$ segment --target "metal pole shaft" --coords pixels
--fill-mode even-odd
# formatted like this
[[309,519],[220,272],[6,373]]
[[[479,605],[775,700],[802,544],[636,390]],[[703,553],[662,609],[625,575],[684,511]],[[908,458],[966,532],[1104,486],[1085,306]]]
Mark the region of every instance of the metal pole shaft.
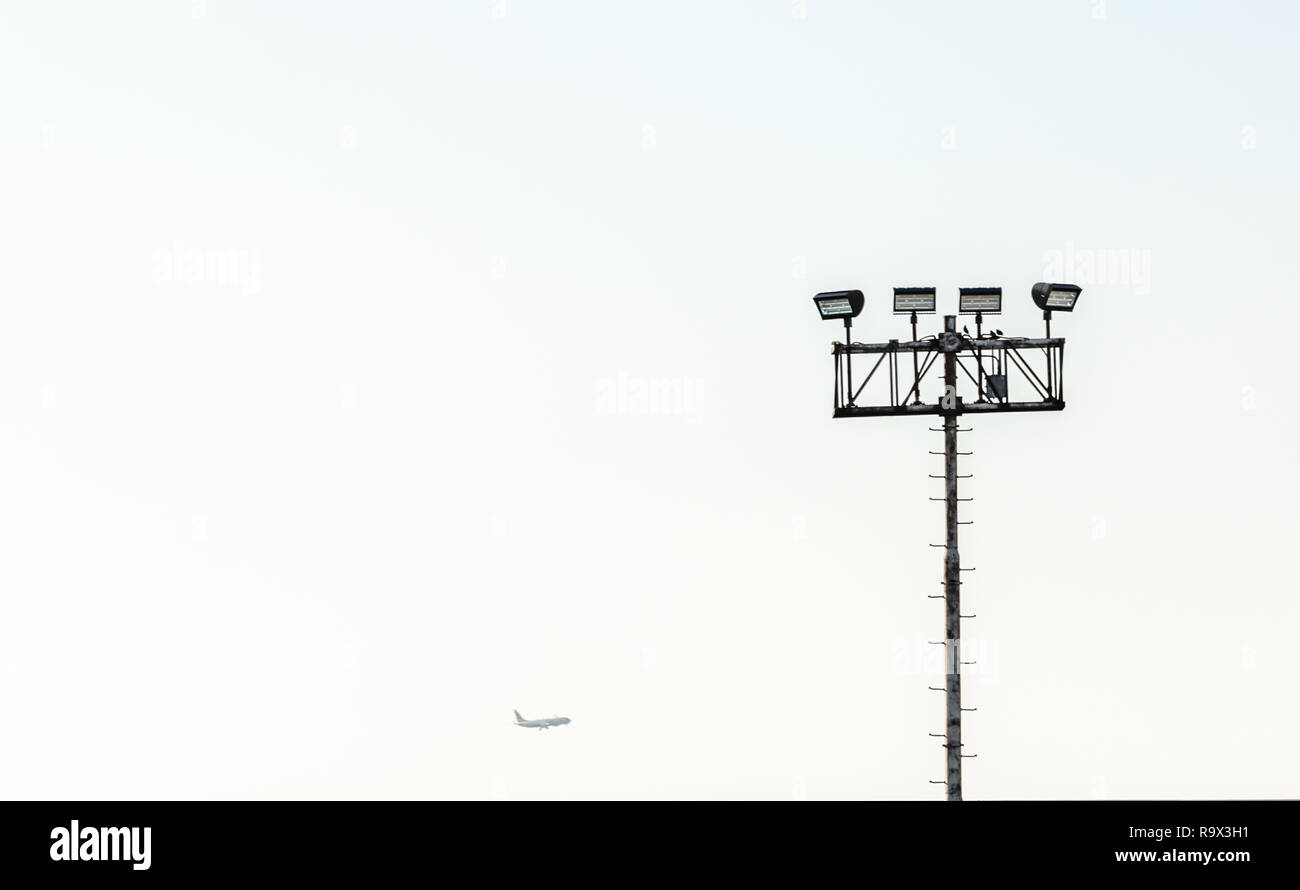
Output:
[[960,402],[955,400],[956,382],[956,353],[946,353],[945,358],[945,392],[954,399],[952,412],[944,415],[945,451],[946,532],[945,565],[945,609],[946,731],[947,769],[946,782],[947,800],[956,801],[962,800],[961,775],[961,743],[960,610],[960,561],[958,545],[957,430]]
[[[1051,351],[1049,347],[1047,357],[1047,383],[1049,396],[1053,391],[1053,364]],[[1044,317],[1046,329],[1046,335],[1047,339],[1051,339],[1051,331],[1050,327],[1051,317],[1051,309],[1044,311]]]
[[846,391],[845,404],[852,405],[854,401],[852,388],[851,353],[847,349],[851,344],[851,318],[846,317],[844,320],[846,353],[846,370],[847,374],[846,383]]
[[[919,361],[917,352],[913,352],[914,376],[914,390],[915,394],[914,403],[919,404],[921,399],[920,392],[919,369]],[[918,320],[916,312],[913,311],[910,318],[912,330],[912,339],[914,342],[918,340],[917,329]]]

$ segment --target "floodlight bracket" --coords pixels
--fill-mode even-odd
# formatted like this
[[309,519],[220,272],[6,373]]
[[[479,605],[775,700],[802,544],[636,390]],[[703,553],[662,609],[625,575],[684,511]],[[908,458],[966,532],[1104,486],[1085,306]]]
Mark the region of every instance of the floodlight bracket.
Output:
[[[967,338],[951,329],[955,316],[946,316],[944,331],[931,338],[875,343],[838,343],[833,346],[838,384],[834,404],[833,417],[857,417],[919,415],[958,416],[962,414],[1063,410],[1065,404],[1062,382],[1064,339],[1008,336]],[[952,357],[957,375],[955,391],[950,391],[939,376],[943,389],[932,402],[922,399],[928,382],[935,380],[935,374]],[[852,376],[850,362],[853,355],[872,357],[866,378],[846,383]],[[910,353],[914,356],[912,375],[907,374],[898,358]],[[991,376],[998,380],[997,392],[990,392],[987,383]],[[1004,377],[1007,385],[1006,396],[1001,395]],[[968,396],[960,391],[968,388],[975,393]]]

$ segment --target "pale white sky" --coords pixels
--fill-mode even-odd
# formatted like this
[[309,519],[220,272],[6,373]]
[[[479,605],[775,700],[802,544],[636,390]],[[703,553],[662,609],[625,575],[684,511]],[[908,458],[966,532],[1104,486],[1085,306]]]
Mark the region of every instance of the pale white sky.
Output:
[[[1027,291],[1067,252],[1084,298],[1053,330],[1068,338],[1066,412],[972,420],[964,545],[966,646],[982,660],[966,680],[967,798],[1297,797],[1300,785],[1285,748],[1300,730],[1290,678],[1298,423],[1287,409],[1300,135],[1293,98],[1300,13],[1287,3],[663,2],[254,3],[184,0],[122,5],[46,2],[0,16],[0,577],[0,783],[7,798],[342,798],[940,798],[939,664],[925,640],[939,638],[942,516],[927,419],[830,420],[832,338],[809,299],[815,291],[859,287],[869,295],[857,339],[902,336],[886,304],[890,286],[934,283],[951,311],[958,285],[1003,285],[1008,332],[1041,331]],[[511,727],[513,710],[574,720],[545,734]],[[1112,274],[1095,261],[1123,255],[1134,262]]]

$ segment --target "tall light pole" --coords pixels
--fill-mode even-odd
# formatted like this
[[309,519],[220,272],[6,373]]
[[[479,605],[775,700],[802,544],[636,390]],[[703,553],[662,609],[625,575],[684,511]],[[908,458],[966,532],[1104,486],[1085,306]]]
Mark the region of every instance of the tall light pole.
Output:
[[[958,539],[957,417],[960,413],[960,399],[955,399],[952,407],[944,416],[945,465],[944,474],[945,500],[945,555],[944,559],[945,629],[944,648],[946,717],[945,735],[947,796],[949,800],[960,800],[962,791],[961,674],[960,557]],[[956,350],[944,353],[944,393],[955,393],[957,384]],[[945,316],[945,333],[955,337],[955,316]]]
[[[977,336],[957,331],[956,316],[946,315],[941,332],[918,339],[916,335],[916,312],[935,312],[934,288],[895,288],[894,313],[911,315],[913,338],[909,341],[890,340],[882,343],[855,343],[846,335],[846,343],[834,343],[835,374],[834,418],[937,415],[943,418],[944,448],[945,530],[944,555],[945,677],[946,731],[930,735],[944,740],[946,768],[945,784],[947,800],[962,800],[962,760],[975,755],[963,754],[962,714],[970,710],[961,702],[961,619],[960,594],[962,572],[958,539],[960,503],[967,500],[958,496],[958,470],[958,419],[964,414],[990,414],[1063,410],[1063,339],[1050,337],[1051,311],[1072,311],[1081,291],[1077,286],[1039,283],[1032,290],[1033,301],[1043,310],[1049,336],[1042,338],[1010,337],[995,329],[988,338],[982,332],[983,316],[1001,314],[1002,288],[961,288],[959,312],[977,316]],[[888,379],[888,399],[882,404],[858,404],[861,396],[883,365]],[[941,356],[943,389],[934,402],[922,401],[922,385]],[[854,389],[851,360],[853,354],[878,356],[864,380]],[[848,292],[840,291],[814,297],[824,319],[843,317],[826,311]],[[899,374],[899,354],[912,353],[913,379],[905,392],[906,378]],[[1009,377],[1028,390],[1028,399],[1014,402],[1010,395]],[[859,297],[854,307],[843,306],[845,315],[857,316],[865,302]],[[974,401],[964,399],[959,390],[974,388]]]

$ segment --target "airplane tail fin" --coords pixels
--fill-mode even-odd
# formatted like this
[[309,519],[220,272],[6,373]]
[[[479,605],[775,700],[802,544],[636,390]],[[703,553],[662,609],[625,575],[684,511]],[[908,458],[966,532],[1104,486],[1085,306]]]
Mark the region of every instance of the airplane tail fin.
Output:
[[517,722],[523,722],[524,719],[517,710],[513,711],[515,717]]

